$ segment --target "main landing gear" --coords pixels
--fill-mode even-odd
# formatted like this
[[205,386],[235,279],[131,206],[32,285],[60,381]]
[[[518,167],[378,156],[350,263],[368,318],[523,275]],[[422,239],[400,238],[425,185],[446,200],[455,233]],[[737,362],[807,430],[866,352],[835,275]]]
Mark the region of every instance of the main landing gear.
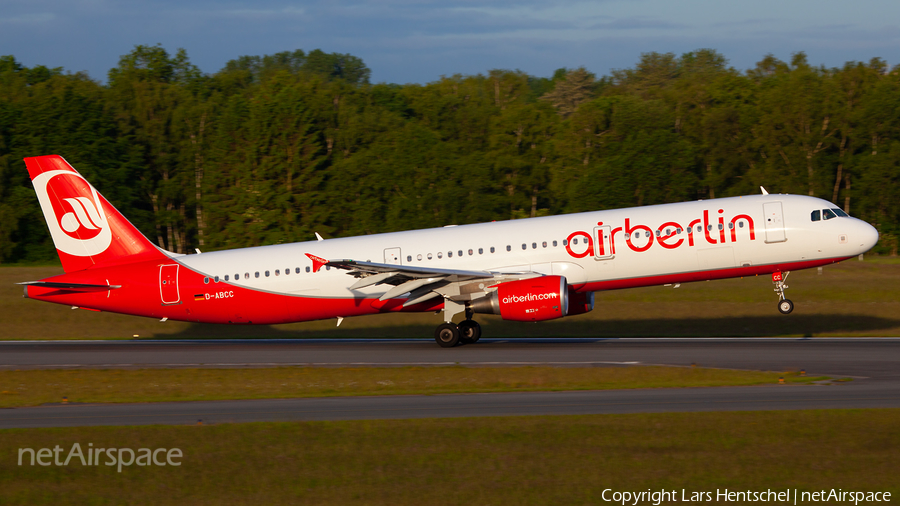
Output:
[[481,336],[481,327],[475,320],[464,320],[457,325],[450,322],[439,325],[435,331],[435,341],[442,347],[448,348],[453,347],[459,344],[471,344],[477,342]]
[[793,311],[794,305],[791,300],[787,299],[784,292],[788,287],[785,283],[791,271],[782,272],[776,272],[772,274],[772,278],[775,285],[774,291],[779,294],[778,310],[783,314],[788,314]]
[[[448,348],[453,347],[459,344],[472,344],[478,341],[481,336],[481,327],[476,321],[472,320],[473,313],[471,309],[464,308],[466,319],[457,325],[449,321],[438,326],[435,331],[435,341],[442,347]],[[448,315],[445,308],[445,316]]]

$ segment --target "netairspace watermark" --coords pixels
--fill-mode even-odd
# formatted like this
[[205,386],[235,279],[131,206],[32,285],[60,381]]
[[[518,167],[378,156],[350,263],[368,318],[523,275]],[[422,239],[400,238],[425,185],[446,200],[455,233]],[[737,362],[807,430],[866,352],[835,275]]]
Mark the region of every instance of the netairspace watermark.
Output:
[[602,494],[602,499],[607,502],[635,506],[642,504],[651,504],[657,506],[664,502],[681,502],[690,503],[713,502],[749,502],[803,504],[822,502],[843,502],[856,504],[887,502],[891,502],[891,493],[880,491],[851,491],[839,489],[812,491],[801,491],[797,489],[769,490],[764,491],[717,489],[713,491],[661,490],[655,491],[648,489],[644,491],[615,491],[611,489],[605,489]]
[[117,467],[118,472],[122,473],[122,467],[134,465],[141,466],[180,466],[181,462],[177,460],[183,457],[182,451],[177,448],[168,449],[162,448],[153,449],[141,448],[135,450],[128,448],[93,448],[93,443],[88,444],[84,451],[79,443],[74,443],[63,461],[60,459],[64,449],[57,445],[52,449],[48,448],[41,448],[36,451],[31,448],[18,448],[18,465],[45,466],[68,466],[74,457],[83,466],[101,466],[101,459],[105,458],[103,465]]

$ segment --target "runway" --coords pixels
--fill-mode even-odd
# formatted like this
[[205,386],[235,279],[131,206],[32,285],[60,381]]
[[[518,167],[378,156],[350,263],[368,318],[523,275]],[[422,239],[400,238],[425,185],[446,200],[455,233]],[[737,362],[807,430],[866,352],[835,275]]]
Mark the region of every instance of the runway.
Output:
[[596,366],[626,364],[655,364],[783,371],[804,369],[809,373],[900,380],[900,338],[631,338],[627,339],[483,339],[475,344],[447,349],[438,347],[431,339],[363,340],[335,339],[323,340],[71,341],[0,341],[0,369],[45,368],[175,367],[263,367],[296,365],[309,366],[358,366],[447,365],[488,366],[517,365]]
[[488,416],[597,414],[623,413],[858,408],[900,408],[900,339],[587,339],[485,340],[473,345],[444,350],[429,340],[372,340],[222,341],[0,342],[0,367],[5,369],[103,367],[257,367],[285,365],[344,366],[454,365],[479,366],[537,365],[623,367],[640,364],[654,364],[764,370],[806,370],[808,374],[855,378],[849,382],[824,386],[776,385],[761,387],[732,387],[405,396],[385,396],[134,404],[56,405],[0,410],[0,428],[58,427],[100,425],[195,424],[200,420],[205,424],[260,421],[339,420]]
[[415,396],[379,396],[168,403],[74,405],[59,405],[0,410],[0,428],[17,428],[160,424],[179,425],[269,421],[392,419],[534,415],[571,415],[670,412],[733,411],[900,407],[900,390],[895,382],[852,382],[848,384],[825,386],[776,385],[759,387],[738,387],[511,393]]

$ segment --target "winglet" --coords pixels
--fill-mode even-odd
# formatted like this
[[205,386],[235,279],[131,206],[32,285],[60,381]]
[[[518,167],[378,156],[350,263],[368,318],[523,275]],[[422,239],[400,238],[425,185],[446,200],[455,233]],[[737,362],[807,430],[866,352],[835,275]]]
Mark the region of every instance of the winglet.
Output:
[[305,255],[312,261],[313,265],[313,272],[315,273],[325,265],[328,264],[328,260],[322,258],[308,253]]

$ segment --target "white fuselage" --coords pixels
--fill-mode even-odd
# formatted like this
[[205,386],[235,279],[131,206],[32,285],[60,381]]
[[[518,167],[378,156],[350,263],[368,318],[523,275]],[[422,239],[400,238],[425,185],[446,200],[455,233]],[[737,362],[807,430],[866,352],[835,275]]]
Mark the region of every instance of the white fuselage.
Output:
[[532,272],[565,276],[570,286],[589,290],[655,284],[661,278],[686,281],[727,277],[731,269],[771,266],[774,272],[782,265],[797,268],[823,260],[842,259],[863,253],[874,245],[879,234],[865,221],[847,217],[812,221],[811,212],[838,207],[819,198],[791,195],[756,195],[748,196],[458,226],[213,252],[177,257],[177,261],[206,276],[250,289],[289,295],[332,298],[355,297],[377,297],[392,287],[380,284],[351,292],[349,288],[355,280],[344,271],[326,267],[314,273],[308,253],[327,259],[351,258],[356,260],[445,269],[479,270],[497,272]]

